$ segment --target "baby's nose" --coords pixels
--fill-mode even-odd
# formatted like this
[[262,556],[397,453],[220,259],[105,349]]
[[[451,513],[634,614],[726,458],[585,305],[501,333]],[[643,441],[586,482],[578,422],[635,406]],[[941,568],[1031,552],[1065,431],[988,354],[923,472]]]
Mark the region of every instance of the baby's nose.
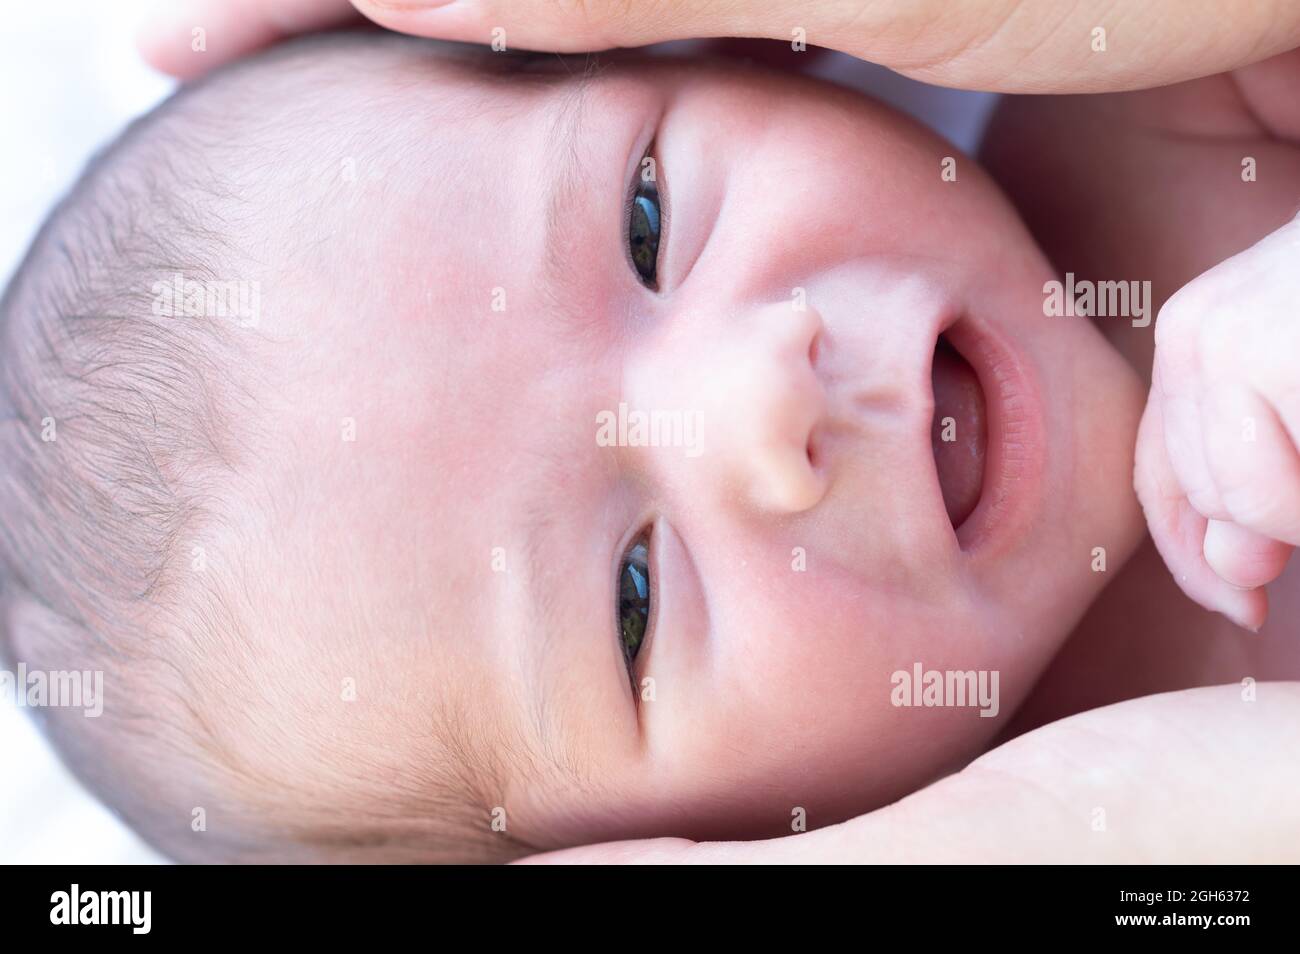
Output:
[[815,433],[826,412],[826,396],[815,366],[824,325],[816,309],[783,301],[720,314],[682,313],[664,325],[664,334],[627,364],[622,389],[630,407],[651,409],[649,413],[684,410],[684,417],[697,426],[682,429],[697,439],[684,453],[648,450],[642,458],[648,466],[689,496],[781,514],[797,513],[815,506],[825,493],[825,480],[810,454]]
[[822,320],[814,309],[795,310],[786,303],[760,309],[736,332],[741,338],[710,386],[714,393],[711,406],[721,408],[725,426],[714,447],[726,476],[740,486],[753,506],[788,515],[812,508],[825,492],[823,476],[814,459],[813,446],[814,431],[826,412],[826,396],[815,370]]

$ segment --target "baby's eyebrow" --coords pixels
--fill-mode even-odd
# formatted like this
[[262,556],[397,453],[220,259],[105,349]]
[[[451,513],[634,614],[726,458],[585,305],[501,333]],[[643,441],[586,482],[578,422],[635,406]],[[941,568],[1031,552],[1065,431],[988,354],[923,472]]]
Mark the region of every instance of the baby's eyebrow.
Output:
[[[528,501],[522,516],[524,563],[523,592],[527,603],[538,611],[528,616],[539,624],[519,636],[525,641],[534,688],[532,717],[539,737],[547,737],[552,733],[546,722],[548,690],[554,678],[546,673],[547,662],[555,651],[565,652],[563,635],[557,642],[556,637],[569,629],[555,596],[557,588],[553,586],[557,558],[565,555],[556,553],[554,528],[557,520],[556,503],[566,492],[571,464],[560,451],[539,452]],[[610,590],[610,619],[612,628],[613,594]]]
[[[556,237],[566,224],[565,212],[576,200],[583,184],[581,151],[584,127],[584,108],[587,100],[588,82],[581,82],[575,85],[564,87],[550,124],[550,138],[554,146],[550,164],[558,173],[551,179],[546,208],[548,238]],[[547,242],[548,249],[553,247],[553,243]]]
[[550,139],[553,145],[547,157],[547,168],[553,172],[548,185],[545,207],[543,292],[550,310],[560,321],[557,330],[567,339],[585,341],[604,319],[590,308],[582,307],[585,273],[591,268],[590,255],[583,248],[576,228],[581,218],[573,213],[584,203],[605,204],[607,197],[593,196],[588,188],[591,181],[604,181],[603,170],[596,170],[594,175],[584,166],[591,149],[586,147],[591,128],[586,121],[586,108],[593,83],[587,75],[564,87],[550,125]]

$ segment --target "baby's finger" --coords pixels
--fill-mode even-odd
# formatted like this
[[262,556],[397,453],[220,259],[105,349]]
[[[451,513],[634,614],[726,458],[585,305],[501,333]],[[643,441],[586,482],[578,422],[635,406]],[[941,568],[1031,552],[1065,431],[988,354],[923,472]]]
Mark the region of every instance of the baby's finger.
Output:
[[1225,381],[1209,389],[1203,397],[1202,435],[1210,471],[1217,488],[1217,496],[1232,522],[1263,536],[1294,545],[1300,544],[1300,457],[1291,437],[1269,403],[1247,386]]
[[1218,494],[1207,460],[1203,440],[1200,400],[1203,377],[1198,340],[1202,328],[1200,312],[1195,300],[1180,291],[1161,308],[1156,328],[1156,349],[1152,375],[1152,395],[1159,395],[1164,439],[1170,465],[1190,503],[1206,518],[1228,519]]
[[1208,461],[1204,440],[1203,413],[1198,399],[1190,395],[1167,397],[1162,400],[1163,434],[1169,462],[1188,501],[1202,516],[1213,519],[1229,519],[1230,515],[1222,501]]
[[1153,387],[1140,425],[1136,449],[1135,488],[1144,511],[1152,539],[1178,585],[1190,599],[1209,610],[1222,613],[1238,625],[1254,630],[1262,625],[1267,615],[1267,596],[1263,589],[1243,590],[1233,586],[1220,577],[1205,559],[1204,549],[1207,521],[1189,502],[1169,459],[1165,443],[1161,394]]
[[182,79],[190,79],[233,59],[297,34],[337,26],[359,17],[349,0],[166,0],[142,25],[137,41],[142,56],[156,69]]
[[1205,561],[1223,580],[1234,586],[1244,589],[1253,589],[1273,581],[1282,574],[1293,547],[1229,522],[1208,520],[1203,546]]

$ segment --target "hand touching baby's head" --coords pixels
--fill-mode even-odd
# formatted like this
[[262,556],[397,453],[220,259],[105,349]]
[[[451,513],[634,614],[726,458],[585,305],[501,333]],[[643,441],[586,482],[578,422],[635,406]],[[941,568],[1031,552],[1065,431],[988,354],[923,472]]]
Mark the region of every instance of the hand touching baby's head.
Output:
[[[1103,582],[1096,551],[1117,569],[1139,533],[1128,481],[1140,394],[1135,380],[1090,326],[1042,316],[1047,267],[1008,207],[971,163],[900,118],[845,90],[734,66],[618,57],[596,61],[474,53],[378,35],[307,40],[228,70],[163,105],[99,160],[48,223],[4,299],[5,507],[0,536],[8,654],[36,668],[105,670],[104,718],[49,710],[49,731],[80,775],[158,845],[179,858],[484,860],[618,836],[752,837],[835,821],[898,796],[967,758],[1002,724]],[[917,670],[998,673],[996,700],[932,706],[900,684]]]

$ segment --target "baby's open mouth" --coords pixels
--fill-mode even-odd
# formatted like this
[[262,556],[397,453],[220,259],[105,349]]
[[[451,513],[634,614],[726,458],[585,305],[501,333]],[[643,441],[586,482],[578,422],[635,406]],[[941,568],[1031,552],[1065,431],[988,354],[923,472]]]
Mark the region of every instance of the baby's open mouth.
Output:
[[987,439],[985,397],[977,373],[942,334],[936,344],[931,373],[934,402],[934,414],[931,431],[933,453],[945,508],[954,529],[961,527],[980,501],[984,479]]

